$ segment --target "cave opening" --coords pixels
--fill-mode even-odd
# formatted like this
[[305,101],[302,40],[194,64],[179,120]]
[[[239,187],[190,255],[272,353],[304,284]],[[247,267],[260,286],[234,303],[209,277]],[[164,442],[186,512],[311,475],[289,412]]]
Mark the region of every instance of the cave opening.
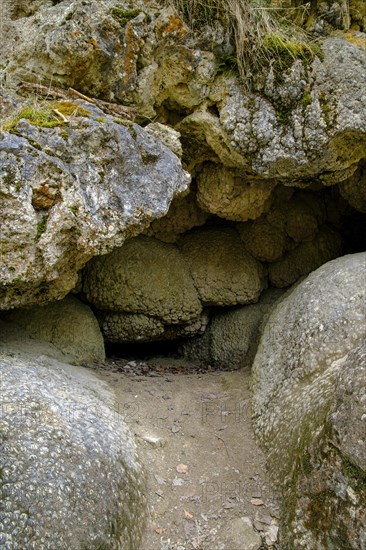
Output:
[[153,357],[157,357],[178,358],[182,356],[179,350],[181,344],[181,340],[158,340],[160,341],[146,342],[116,343],[105,342],[105,349],[107,359],[120,358],[128,360],[137,359],[143,361],[147,360]]

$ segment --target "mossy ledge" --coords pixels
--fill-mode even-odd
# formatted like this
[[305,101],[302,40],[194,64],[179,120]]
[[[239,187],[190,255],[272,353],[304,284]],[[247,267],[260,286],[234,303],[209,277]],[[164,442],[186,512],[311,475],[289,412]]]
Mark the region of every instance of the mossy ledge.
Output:
[[55,101],[51,102],[34,100],[32,104],[26,105],[21,108],[16,116],[6,121],[2,126],[2,130],[12,133],[16,133],[16,128],[19,121],[23,119],[35,126],[43,128],[52,128],[64,126],[68,118],[85,117],[90,116],[91,112],[71,101]]

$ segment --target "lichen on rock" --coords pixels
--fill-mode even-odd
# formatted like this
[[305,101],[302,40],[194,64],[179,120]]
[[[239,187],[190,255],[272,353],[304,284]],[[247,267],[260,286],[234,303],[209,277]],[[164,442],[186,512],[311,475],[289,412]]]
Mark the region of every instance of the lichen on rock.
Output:
[[187,191],[191,177],[183,170],[178,158],[160,142],[137,125],[120,125],[92,104],[86,104],[91,114],[89,118],[71,119],[67,128],[43,128],[21,119],[17,124],[16,134],[4,132],[0,141],[1,151],[1,189],[3,204],[1,212],[2,236],[2,261],[0,307],[5,310],[11,307],[43,303],[64,297],[75,285],[77,273],[90,258],[121,245],[126,238],[139,233],[153,220],[166,214],[173,198]]
[[326,547],[341,540],[344,547],[357,548],[366,535],[362,518],[365,501],[365,494],[362,487],[355,483],[355,475],[364,479],[366,468],[364,460],[365,437],[360,406],[364,393],[360,380],[364,375],[365,315],[365,252],[339,258],[324,265],[280,299],[265,324],[253,366],[253,387],[254,425],[258,436],[267,451],[268,461],[273,474],[282,485],[284,497],[283,518],[286,542],[293,546]]

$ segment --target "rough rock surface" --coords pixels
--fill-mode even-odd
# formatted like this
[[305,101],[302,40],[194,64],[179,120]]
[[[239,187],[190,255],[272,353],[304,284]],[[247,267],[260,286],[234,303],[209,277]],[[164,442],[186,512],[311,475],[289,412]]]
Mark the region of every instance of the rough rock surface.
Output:
[[51,343],[66,355],[65,360],[78,364],[104,360],[105,356],[103,338],[97,320],[89,307],[70,295],[60,301],[51,303],[44,306],[38,306],[28,309],[15,309],[6,317],[22,327],[29,334],[35,338]]
[[229,220],[238,221],[245,221],[259,217],[265,211],[269,208],[271,192],[275,184],[270,181],[248,181],[243,174],[232,169],[224,168],[220,168],[216,165],[206,165],[198,175],[197,180],[198,185],[197,200],[200,207],[207,212],[214,214]]
[[179,251],[175,245],[161,242],[143,235],[125,242],[124,246],[105,256],[93,259],[86,267],[84,282],[84,291],[88,300],[101,310],[142,314],[161,319],[166,325],[191,321],[200,315],[202,307],[190,273]]
[[166,216],[154,221],[143,233],[154,237],[165,242],[176,242],[182,233],[194,227],[203,225],[208,218],[208,214],[202,211],[197,204],[195,193],[191,192],[187,196],[173,200]]
[[115,122],[98,108],[87,103],[83,106],[90,112],[90,117],[73,117],[65,128],[46,128],[33,125],[24,120],[17,122],[16,135],[4,133],[0,140],[1,156],[1,195],[2,199],[1,220],[2,231],[1,254],[2,258],[1,275],[0,308],[5,309],[12,307],[37,304],[64,297],[75,285],[78,271],[93,256],[104,253],[123,243],[126,237],[139,233],[153,220],[165,215],[174,196],[186,191],[190,180],[188,174],[184,172],[178,159],[171,151],[137,125],[131,124],[126,126]]
[[262,265],[258,262],[245,251],[242,243],[236,231],[230,228],[203,228],[190,232],[183,236],[179,244],[185,261],[189,268],[202,303],[207,306],[211,305],[220,306],[242,304],[256,302],[265,285],[264,271]]
[[[323,42],[324,61],[315,58],[310,74],[306,77],[306,68],[298,61],[285,73],[283,83],[279,85],[272,71],[268,73],[264,87],[265,94],[255,98],[255,108],[252,107],[252,99],[245,96],[238,85],[233,81],[227,98],[224,102],[220,114],[220,121],[230,137],[232,146],[244,156],[249,156],[250,166],[260,177],[277,178],[291,185],[303,178],[313,177],[326,184],[333,184],[344,180],[354,172],[360,159],[364,157],[366,134],[366,123],[363,114],[366,108],[366,99],[363,91],[366,85],[366,59],[364,48],[339,37],[331,37]],[[300,101],[305,94],[310,100],[308,106]]]
[[116,312],[101,312],[98,316],[99,323],[106,342],[119,343],[144,342],[159,340],[168,340],[177,338],[188,337],[203,333],[208,323],[208,316],[204,313],[198,318],[186,323],[174,324],[173,325],[165,324],[160,318],[148,316],[143,314],[136,314]]
[[366,213],[366,162],[364,161],[360,166],[353,176],[344,182],[339,186],[341,195],[345,198],[352,207],[361,212]]
[[183,153],[181,144],[180,139],[180,133],[173,128],[159,123],[152,123],[145,127],[146,131],[169,148],[177,157],[181,158]]
[[282,259],[269,265],[269,279],[273,286],[281,288],[289,286],[297,281],[300,277],[308,274],[330,260],[335,258],[341,254],[341,240],[340,236],[335,229],[327,226],[323,226],[316,235],[313,241],[305,241],[301,243],[295,248],[289,251],[287,255]]
[[[139,1],[131,12],[127,3],[114,1],[103,3],[92,0],[70,0],[65,2],[34,4],[34,10],[24,7],[27,17],[14,13],[13,3],[7,1],[4,8],[6,42],[9,46],[4,55],[9,57],[8,78],[14,82],[24,79],[42,80],[46,85],[50,82],[66,88],[70,85],[89,95],[136,105],[140,115],[152,119],[157,116],[158,122],[178,124],[183,140],[191,139],[190,162],[215,160],[229,167],[240,166],[259,178],[277,178],[289,184],[305,182],[311,177],[330,185],[341,182],[354,173],[359,159],[364,158],[366,135],[365,99],[366,76],[365,35],[359,32],[351,32],[325,38],[321,46],[323,54],[308,63],[295,56],[294,62],[278,71],[275,67],[257,76],[257,89],[250,95],[234,76],[220,74],[220,56],[198,47],[199,38],[191,35],[178,15]],[[353,20],[363,21],[364,16],[355,3],[352,7]],[[210,45],[224,53],[224,44],[217,44],[213,35]],[[113,10],[117,7],[122,11],[119,18]]]
[[262,261],[273,262],[282,258],[285,253],[287,244],[286,233],[284,229],[271,224],[267,219],[262,217],[251,224],[238,224],[237,229],[241,239],[247,251],[258,260]]
[[241,307],[233,308],[225,312],[213,314],[209,325],[204,334],[185,341],[180,348],[183,355],[192,360],[196,360],[219,369],[238,369],[251,366],[258,344],[259,328],[263,319],[270,311],[274,303],[282,294],[282,291],[272,289],[262,294],[258,303]]
[[[53,350],[46,344],[29,339],[28,350],[19,354],[19,348],[2,344],[0,354],[2,405],[0,440],[1,453],[0,457],[2,517],[0,536],[0,548],[53,548],[82,550],[86,548],[137,549],[143,528],[145,511],[144,476],[136,454],[136,446],[119,411],[113,410],[113,398],[107,386],[88,371],[59,362],[47,355]],[[22,344],[25,349],[26,336],[22,335]],[[33,354],[35,345],[38,352]]]
[[365,398],[363,383],[364,375],[366,272],[366,253],[360,253],[339,258],[324,265],[280,299],[265,325],[253,367],[253,400],[255,429],[266,450],[273,473],[283,485],[288,538],[295,547],[327,548],[342,541],[342,547],[355,548],[365,545],[366,535],[364,521],[365,494],[361,482],[366,476],[366,466],[364,461],[366,444],[361,405]]

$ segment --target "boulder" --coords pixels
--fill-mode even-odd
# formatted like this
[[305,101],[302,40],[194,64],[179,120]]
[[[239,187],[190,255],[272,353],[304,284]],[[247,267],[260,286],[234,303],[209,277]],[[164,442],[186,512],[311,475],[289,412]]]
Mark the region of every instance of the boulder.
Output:
[[267,453],[269,467],[283,488],[285,543],[292,547],[324,548],[337,547],[356,549],[364,546],[366,539],[364,516],[366,497],[363,481],[366,477],[366,446],[362,405],[365,399],[364,385],[365,369],[365,343],[366,253],[343,256],[324,265],[280,299],[265,324],[253,366],[252,386],[255,430]]
[[301,277],[308,274],[330,260],[335,258],[340,255],[342,248],[342,244],[341,237],[335,229],[329,226],[324,225],[316,235],[313,241],[305,241],[301,243],[295,248],[291,249],[284,258],[269,265],[269,279],[272,285],[281,288],[288,286],[294,283]]
[[105,360],[104,341],[98,323],[91,309],[72,295],[69,295],[61,301],[51,303],[44,306],[37,306],[27,309],[16,309],[9,313],[7,318],[20,326],[34,338],[51,343],[63,353],[68,361],[79,364],[101,361]]
[[4,21],[7,34],[7,48],[5,54],[11,51],[9,71],[14,82],[21,80],[41,82],[66,88],[70,86],[91,96],[104,97],[108,100],[122,100],[136,87],[137,67],[137,58],[144,43],[147,27],[143,2],[138,2],[131,11],[127,2],[115,2],[101,3],[95,0],[64,2],[32,2],[33,6],[26,5],[22,0],[14,2],[6,2],[4,8]]
[[143,233],[149,236],[153,236],[165,242],[175,242],[179,239],[180,235],[194,227],[203,225],[208,218],[208,214],[202,211],[197,205],[195,192],[191,192],[185,197],[179,197],[173,200],[168,212],[164,217],[154,221]]
[[203,335],[188,339],[180,347],[181,353],[190,360],[198,361],[215,368],[232,370],[251,366],[257,347],[259,339],[259,328],[263,320],[269,313],[277,299],[282,295],[283,291],[276,289],[269,289],[262,294],[258,303],[241,307],[231,308],[227,311],[212,314],[210,322]]
[[0,309],[42,304],[52,300],[63,298],[75,285],[78,272],[91,257],[105,253],[122,244],[127,237],[138,234],[155,219],[166,214],[174,196],[186,192],[191,177],[183,171],[179,159],[161,143],[137,125],[117,123],[97,107],[80,101],[55,103],[58,108],[71,110],[68,124],[55,120],[46,104],[41,102],[32,110],[24,107],[14,119],[8,123],[16,134],[4,132],[0,140],[1,154],[0,158],[2,207],[0,216],[2,229],[0,285]]
[[299,59],[279,74],[274,69],[262,75],[263,95],[257,94],[254,101],[234,79],[226,79],[226,96],[221,103],[220,120],[233,148],[247,159],[248,168],[260,178],[275,178],[288,185],[300,184],[314,178],[325,185],[332,185],[345,180],[357,169],[357,164],[365,155],[366,129],[366,119],[363,114],[366,109],[366,98],[363,91],[366,85],[366,57],[364,53],[364,40],[357,41],[340,36],[325,38],[322,43],[323,61],[316,57],[308,67]]
[[[53,351],[52,346],[30,339],[27,346],[27,337],[24,333],[21,337],[22,352],[14,339],[10,345],[2,343],[0,353],[2,404],[0,441],[1,451],[0,461],[2,516],[0,539],[0,548],[71,548],[78,550],[89,548],[101,548],[137,550],[143,529],[146,505],[145,488],[145,477],[137,456],[136,446],[120,412],[114,408],[114,399],[106,384],[85,369],[74,367],[51,358]],[[10,331],[2,323],[3,334]]]
[[187,337],[203,333],[208,323],[208,317],[205,312],[201,316],[186,323],[174,324],[165,324],[160,318],[139,314],[115,312],[102,312],[98,314],[98,318],[105,341],[113,343],[147,342],[157,340],[169,340],[179,338]]
[[124,246],[103,257],[94,258],[85,268],[84,291],[87,298],[98,310],[106,310],[112,312],[142,314],[159,319],[166,324],[177,324],[195,319],[200,315],[202,307],[190,273],[177,247],[146,236],[140,236],[126,242]]
[[246,252],[237,232],[233,229],[224,227],[220,228],[207,227],[193,231],[184,235],[179,243],[183,257],[189,268],[202,303],[208,306],[221,306],[245,304],[257,301],[261,292],[265,286],[264,271],[262,265]]
[[219,216],[226,219],[236,221],[246,221],[250,219],[256,219],[270,207],[270,196],[275,184],[270,181],[249,181],[244,174],[237,170],[227,168],[212,164],[206,164],[197,176],[197,183],[198,187],[197,196],[198,205],[205,211]]
[[285,253],[287,242],[286,233],[284,229],[271,224],[264,216],[252,223],[239,224],[236,226],[241,239],[247,251],[255,258],[260,261],[274,262],[281,259]]

